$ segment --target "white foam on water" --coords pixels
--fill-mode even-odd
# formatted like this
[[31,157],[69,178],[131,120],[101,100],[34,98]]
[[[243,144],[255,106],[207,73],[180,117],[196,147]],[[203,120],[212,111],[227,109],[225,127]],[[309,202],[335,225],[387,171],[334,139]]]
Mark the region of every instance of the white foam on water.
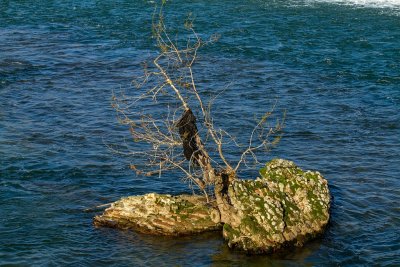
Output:
[[346,5],[353,5],[363,7],[387,8],[392,8],[399,9],[400,7],[400,0],[310,0],[306,2],[317,2],[334,3]]

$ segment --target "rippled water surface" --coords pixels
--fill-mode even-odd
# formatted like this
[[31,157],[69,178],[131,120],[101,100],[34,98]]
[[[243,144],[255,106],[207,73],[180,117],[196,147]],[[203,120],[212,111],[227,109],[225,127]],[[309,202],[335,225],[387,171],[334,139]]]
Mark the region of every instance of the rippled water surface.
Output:
[[118,143],[129,137],[128,129],[118,124],[110,104],[112,91],[121,88],[129,90],[132,77],[140,71],[140,63],[156,51],[151,38],[151,21],[153,2],[137,1],[14,1],[0,0],[0,264],[45,265],[187,266],[220,266],[375,265],[400,266],[400,3],[396,1],[207,1],[173,1],[168,4],[167,14],[172,21],[181,21],[187,13],[194,12],[197,33],[206,36],[216,33],[221,35],[220,42],[201,50],[196,71],[199,88],[224,92],[215,105],[215,113],[221,126],[240,134],[246,133],[253,115],[269,109],[276,101],[277,111],[287,109],[285,135],[278,147],[265,157],[265,161],[275,156],[293,160],[303,168],[320,170],[328,180],[334,198],[331,223],[325,235],[302,248],[271,256],[249,256],[229,251],[218,233],[180,238],[159,238],[111,229],[96,229],[90,224],[96,212],[84,212],[87,208],[114,201],[123,196],[152,192],[180,193],[187,191],[186,186],[171,176],[150,179],[136,176],[127,166],[135,159],[118,156],[107,149],[105,143]]

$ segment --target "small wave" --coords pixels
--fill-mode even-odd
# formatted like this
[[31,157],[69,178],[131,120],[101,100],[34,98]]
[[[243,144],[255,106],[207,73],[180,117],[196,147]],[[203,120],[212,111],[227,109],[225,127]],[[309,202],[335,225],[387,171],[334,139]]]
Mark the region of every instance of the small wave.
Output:
[[334,3],[346,5],[354,5],[364,7],[386,8],[392,8],[399,9],[400,7],[400,0],[311,0],[308,2],[315,2]]

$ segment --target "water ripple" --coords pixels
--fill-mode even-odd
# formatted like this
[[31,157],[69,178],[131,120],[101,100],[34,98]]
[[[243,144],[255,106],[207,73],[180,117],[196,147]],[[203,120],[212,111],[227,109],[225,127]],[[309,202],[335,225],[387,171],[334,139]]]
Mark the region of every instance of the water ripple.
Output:
[[[189,3],[180,0],[169,4],[167,14],[174,23],[181,20],[190,10],[196,14],[195,27],[203,37],[217,32],[221,37],[220,42],[202,49],[195,71],[198,85],[205,97],[224,91],[214,104],[215,123],[238,136],[238,142],[246,142],[248,137],[244,134],[252,129],[255,118],[276,104],[276,113],[287,112],[285,133],[282,142],[261,160],[282,157],[294,160],[303,168],[320,170],[328,179],[333,197],[332,219],[325,235],[301,248],[270,256],[250,256],[229,250],[218,233],[178,238],[161,238],[110,229],[96,229],[90,224],[95,212],[84,212],[89,208],[114,201],[123,196],[146,193],[150,191],[176,193],[188,192],[187,186],[171,174],[150,179],[136,176],[127,168],[134,159],[113,154],[104,144],[121,145],[122,140],[130,140],[126,127],[117,124],[110,102],[112,90],[128,89],[133,76],[139,74],[140,63],[155,52],[150,31],[153,8],[151,1],[121,1],[104,2],[88,1],[58,1],[34,4],[24,1],[5,1],[0,8],[0,136],[0,265],[127,265],[150,266],[164,265],[229,266],[278,266],[373,265],[400,266],[400,209],[396,205],[400,200],[400,186],[398,176],[400,172],[400,64],[400,25],[397,1],[251,1],[245,4],[234,1],[200,1]],[[254,177],[258,173],[254,170],[239,173],[244,177]],[[240,153],[233,150],[229,160]]]

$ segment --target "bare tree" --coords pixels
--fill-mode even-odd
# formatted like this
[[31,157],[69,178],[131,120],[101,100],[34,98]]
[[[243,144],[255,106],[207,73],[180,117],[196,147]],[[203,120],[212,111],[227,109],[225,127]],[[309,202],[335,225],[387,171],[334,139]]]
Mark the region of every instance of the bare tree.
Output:
[[[268,126],[267,121],[272,113],[268,112],[259,120],[250,134],[248,143],[244,146],[237,144],[234,137],[222,129],[215,126],[211,114],[211,100],[205,103],[196,85],[193,69],[199,49],[216,41],[218,37],[214,36],[205,41],[193,30],[193,19],[189,16],[184,25],[187,38],[183,41],[177,37],[173,39],[169,33],[164,21],[163,10],[162,6],[156,10],[153,20],[153,34],[160,52],[151,62],[143,64],[144,75],[133,82],[136,88],[133,95],[113,95],[113,106],[118,113],[120,121],[128,125],[134,141],[138,144],[135,150],[129,153],[136,158],[147,159],[144,165],[130,165],[137,173],[147,175],[155,175],[170,170],[180,170],[184,175],[186,180],[195,185],[202,191],[208,201],[216,201],[223,222],[229,221],[233,211],[226,194],[229,184],[237,178],[237,174],[240,167],[249,163],[258,163],[257,152],[268,148],[279,140],[283,122],[278,120],[272,128]],[[242,152],[236,162],[229,162],[225,156],[224,145],[227,140],[234,144],[236,148]],[[197,108],[198,119],[191,107]],[[212,159],[208,152],[216,150]]]

